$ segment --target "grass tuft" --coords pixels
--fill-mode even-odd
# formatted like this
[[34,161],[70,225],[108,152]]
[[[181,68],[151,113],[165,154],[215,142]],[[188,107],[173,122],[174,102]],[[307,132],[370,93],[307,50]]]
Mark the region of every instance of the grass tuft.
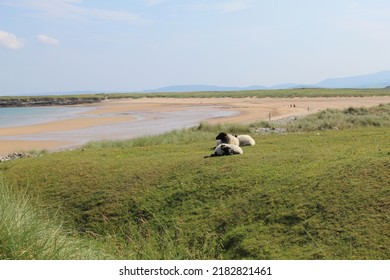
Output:
[[77,237],[72,235],[64,229],[62,225],[53,222],[53,218],[38,210],[32,207],[29,195],[24,191],[11,187],[5,183],[4,179],[0,178],[0,259],[24,260],[29,259],[92,259],[107,258],[109,255],[104,255],[96,249],[96,244]]

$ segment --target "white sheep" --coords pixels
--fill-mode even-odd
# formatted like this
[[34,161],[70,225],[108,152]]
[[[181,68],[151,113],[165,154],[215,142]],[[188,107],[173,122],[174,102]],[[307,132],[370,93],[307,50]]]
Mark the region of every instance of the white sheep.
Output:
[[243,154],[243,150],[237,145],[231,144],[226,144],[224,143],[219,145],[214,149],[214,153],[209,156],[204,157],[206,158],[208,157],[221,156],[238,154]]
[[239,141],[239,146],[251,146],[255,145],[255,141],[251,136],[247,135],[239,135],[237,136],[236,136]]
[[227,144],[231,144],[239,146],[239,140],[234,135],[223,132],[220,132],[216,137],[217,142],[217,146],[223,143]]

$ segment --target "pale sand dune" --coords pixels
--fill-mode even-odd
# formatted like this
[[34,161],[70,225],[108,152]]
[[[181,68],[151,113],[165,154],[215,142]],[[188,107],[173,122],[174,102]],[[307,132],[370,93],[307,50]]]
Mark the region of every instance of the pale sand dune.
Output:
[[189,110],[199,110],[238,111],[239,114],[227,117],[206,119],[211,123],[231,122],[242,123],[247,123],[260,120],[277,119],[292,116],[304,115],[320,111],[328,108],[341,109],[351,107],[368,107],[390,102],[390,95],[380,97],[342,97],[320,98],[189,98],[185,99],[177,98],[151,98],[108,100],[98,104],[90,105],[93,109],[76,117],[77,118],[27,126],[0,128],[0,155],[2,155],[16,151],[36,149],[45,149],[52,150],[68,146],[72,139],[61,139],[61,141],[50,141],[46,139],[26,141],[12,140],[12,136],[32,136],[42,133],[47,133],[59,131],[71,131],[79,129],[95,127],[105,124],[117,124],[131,121],[135,118],[132,114],[139,112],[150,112],[154,113],[173,112]]

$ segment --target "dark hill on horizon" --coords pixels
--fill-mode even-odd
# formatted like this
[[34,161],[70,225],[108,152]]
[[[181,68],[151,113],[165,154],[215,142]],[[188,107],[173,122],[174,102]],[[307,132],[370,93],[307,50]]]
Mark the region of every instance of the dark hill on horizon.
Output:
[[386,70],[388,71],[383,71],[371,74],[355,76],[342,78],[330,78],[322,81],[316,84],[316,86],[326,88],[384,88],[390,86],[390,70]]

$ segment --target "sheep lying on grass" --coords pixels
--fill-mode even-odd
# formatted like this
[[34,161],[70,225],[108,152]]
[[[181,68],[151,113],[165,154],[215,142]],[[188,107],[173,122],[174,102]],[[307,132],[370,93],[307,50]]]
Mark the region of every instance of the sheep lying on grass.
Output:
[[214,149],[214,153],[209,156],[205,156],[205,158],[217,156],[221,156],[239,154],[243,154],[243,150],[237,145],[231,144],[226,144],[224,143],[219,145]]
[[231,144],[239,146],[239,141],[236,136],[223,132],[221,132],[216,136],[217,144],[218,145],[223,143],[226,144]]
[[247,135],[239,135],[235,137],[239,140],[239,146],[251,146],[255,145],[255,141],[251,136]]
[[255,141],[251,136],[247,135],[238,135],[229,134],[224,132],[220,132],[216,138],[217,142],[216,140],[217,145],[224,143],[229,144],[233,144],[239,146],[251,146],[255,145]]
[[251,146],[255,145],[255,141],[251,136],[247,135],[238,135],[229,134],[224,132],[220,132],[216,137],[217,146],[212,149],[214,149],[214,153],[209,156],[205,156],[205,158],[209,157],[218,156],[230,155],[239,154],[243,154],[243,150],[239,147],[244,146]]

